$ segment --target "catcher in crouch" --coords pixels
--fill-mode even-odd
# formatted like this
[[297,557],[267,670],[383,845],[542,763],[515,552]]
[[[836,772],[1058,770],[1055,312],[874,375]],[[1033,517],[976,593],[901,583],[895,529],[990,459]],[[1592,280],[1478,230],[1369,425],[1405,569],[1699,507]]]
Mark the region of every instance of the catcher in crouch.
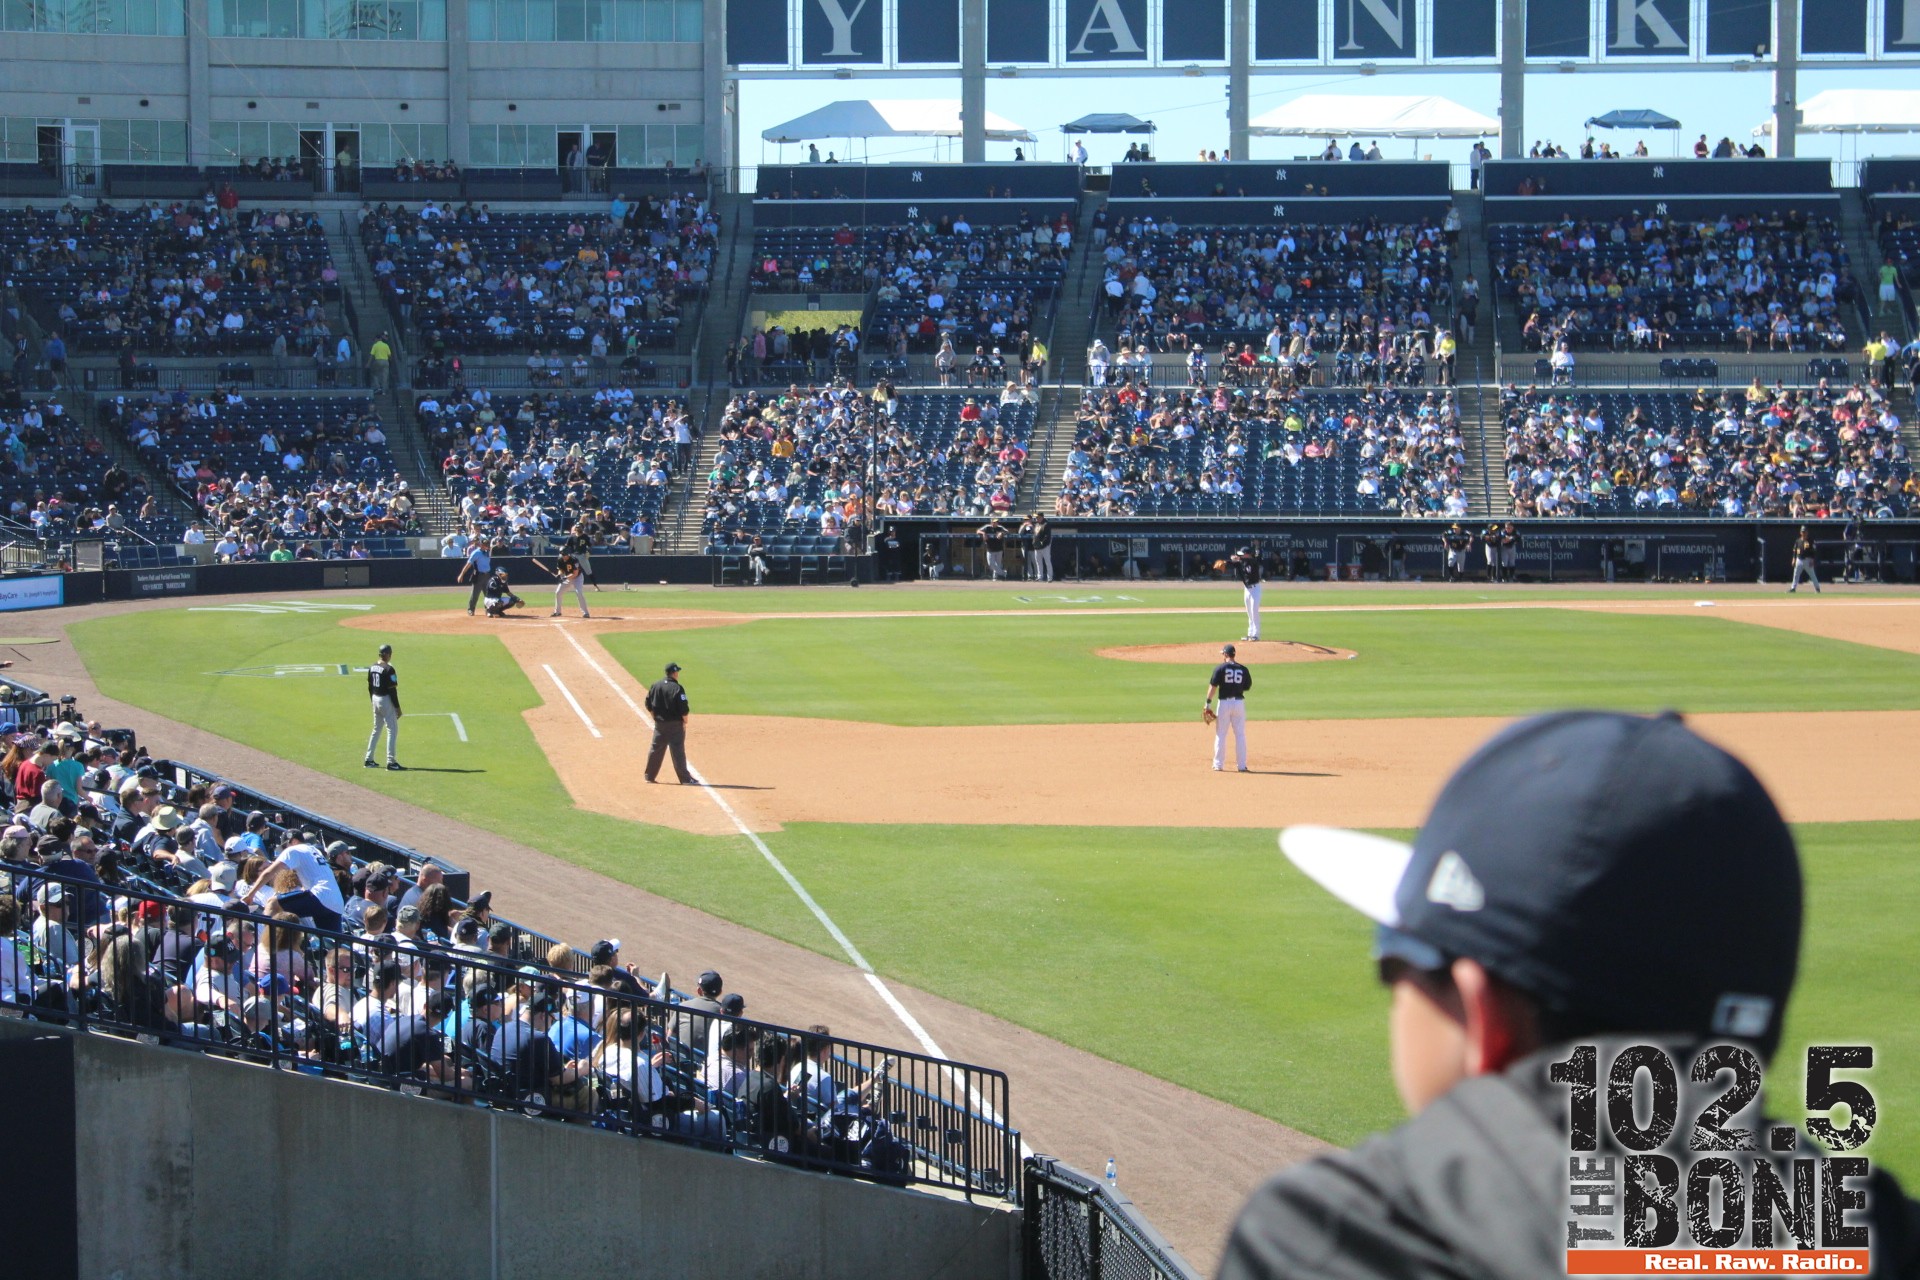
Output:
[[[1228,643],[1220,648],[1223,660],[1210,675],[1203,707],[1203,721],[1216,730],[1212,766],[1215,771],[1223,771],[1227,736],[1230,726],[1235,736],[1238,772],[1248,773],[1245,712],[1245,696],[1253,684],[1249,668],[1237,662],[1235,645]],[[1213,708],[1217,696],[1218,712]]]
[[507,573],[504,568],[498,568],[487,578],[483,598],[486,616],[495,618],[507,616],[509,610],[524,606],[525,601],[511,590]]

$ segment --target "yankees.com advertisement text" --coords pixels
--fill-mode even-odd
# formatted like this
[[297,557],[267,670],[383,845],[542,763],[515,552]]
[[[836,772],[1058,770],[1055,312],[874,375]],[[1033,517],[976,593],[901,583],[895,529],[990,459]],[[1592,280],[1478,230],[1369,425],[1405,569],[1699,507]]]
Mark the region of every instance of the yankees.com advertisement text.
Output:
[[1877,1121],[1876,1099],[1863,1077],[1874,1066],[1873,1048],[1861,1045],[1809,1045],[1803,1075],[1783,1090],[1785,1063],[1775,1065],[1773,1093],[1782,1101],[1796,1093],[1805,1097],[1803,1128],[1767,1121],[1755,1105],[1765,1083],[1760,1056],[1737,1044],[1713,1044],[1683,1055],[1657,1045],[1598,1046],[1586,1043],[1550,1068],[1550,1079],[1568,1090],[1566,1274],[1615,1276],[1653,1273],[1868,1274],[1871,1269],[1871,1229],[1865,1224],[1870,1160],[1854,1153],[1866,1143]]

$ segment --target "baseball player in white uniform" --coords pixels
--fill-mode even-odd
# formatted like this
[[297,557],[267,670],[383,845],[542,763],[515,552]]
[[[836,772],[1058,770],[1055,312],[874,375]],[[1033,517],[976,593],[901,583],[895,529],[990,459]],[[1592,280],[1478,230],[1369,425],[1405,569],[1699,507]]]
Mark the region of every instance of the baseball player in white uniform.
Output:
[[1260,613],[1263,588],[1263,572],[1260,558],[1251,547],[1243,547],[1231,557],[1231,562],[1243,585],[1243,599],[1247,617],[1247,631],[1243,639],[1257,642],[1260,638]]
[[[1248,772],[1245,712],[1245,696],[1252,686],[1251,672],[1236,660],[1236,649],[1232,643],[1221,647],[1223,660],[1210,674],[1202,716],[1212,721],[1216,738],[1211,768],[1223,771],[1227,736],[1230,728],[1235,737],[1238,772]],[[1217,696],[1218,711],[1213,710]]]
[[368,669],[368,685],[373,717],[373,725],[366,751],[364,766],[370,768],[376,767],[376,751],[384,729],[386,736],[387,769],[397,771],[404,767],[397,761],[397,742],[398,722],[402,715],[397,685],[397,674],[390,661],[392,646],[384,643],[378,649],[378,661]]

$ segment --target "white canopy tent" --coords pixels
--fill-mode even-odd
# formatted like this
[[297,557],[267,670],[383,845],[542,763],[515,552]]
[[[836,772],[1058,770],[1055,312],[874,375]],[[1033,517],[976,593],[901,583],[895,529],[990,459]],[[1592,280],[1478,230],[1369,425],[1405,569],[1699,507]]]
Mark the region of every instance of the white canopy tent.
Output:
[[1304,94],[1250,121],[1249,133],[1255,136],[1394,138],[1469,138],[1498,136],[1499,122],[1442,96],[1377,95],[1367,96]]
[[[877,99],[837,101],[763,131],[763,141],[781,144],[827,139],[922,138],[961,138],[961,102],[957,99]],[[1030,131],[989,111],[986,116],[986,138],[991,141],[1034,143],[1035,135]]]
[[[1847,90],[1824,90],[1801,103],[1802,119],[1796,130],[1800,133],[1826,133],[1843,134],[1920,132],[1920,90]],[[1755,138],[1773,133],[1773,121],[1769,119],[1751,130]]]

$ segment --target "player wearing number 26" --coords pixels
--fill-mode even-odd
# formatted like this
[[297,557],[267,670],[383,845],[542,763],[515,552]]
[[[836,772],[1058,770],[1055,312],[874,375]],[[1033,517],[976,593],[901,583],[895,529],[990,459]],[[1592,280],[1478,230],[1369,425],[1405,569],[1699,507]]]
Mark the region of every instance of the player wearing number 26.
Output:
[[[1358,833],[1294,826],[1279,844],[1298,869],[1375,922],[1379,975],[1390,991],[1391,1072],[1412,1119],[1385,1135],[1279,1174],[1250,1198],[1226,1243],[1220,1277],[1437,1277],[1500,1280],[1565,1276],[1588,1240],[1651,1249],[1675,1242],[1702,1249],[1870,1246],[1873,1276],[1908,1276],[1920,1269],[1915,1210],[1885,1173],[1861,1174],[1838,1212],[1793,1164],[1817,1152],[1759,1155],[1753,1134],[1790,1139],[1791,1130],[1769,1128],[1738,1082],[1758,1085],[1761,1058],[1774,1052],[1796,973],[1802,914],[1801,875],[1793,839],[1765,789],[1741,762],[1692,733],[1678,718],[1570,711],[1516,723],[1479,749],[1449,779],[1412,847]],[[1608,1089],[1586,1089],[1586,1136],[1565,1070],[1597,1061],[1599,1081],[1640,1079],[1641,1106],[1619,1107]],[[1570,1205],[1570,1154],[1578,1171],[1611,1159],[1612,1192]],[[1676,1080],[1646,1117],[1646,1080],[1634,1064],[1649,1056]],[[1633,1161],[1661,1161],[1680,1172],[1668,1188],[1632,1183]],[[1710,1198],[1693,1191],[1695,1160],[1725,1175]],[[1796,1100],[1789,1062],[1776,1063],[1775,1106]],[[1693,1155],[1723,1138],[1736,1149]],[[1859,1231],[1838,1241],[1824,1237],[1834,1227]],[[1870,1105],[1853,1122],[1873,1124]]]

